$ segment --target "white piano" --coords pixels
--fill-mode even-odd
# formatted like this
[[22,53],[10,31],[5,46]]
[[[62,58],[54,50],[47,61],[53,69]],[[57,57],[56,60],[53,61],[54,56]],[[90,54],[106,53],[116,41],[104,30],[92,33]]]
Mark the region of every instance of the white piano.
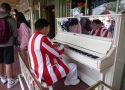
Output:
[[[125,16],[123,15],[98,15],[94,16],[89,16],[85,18],[93,19],[97,18],[101,20],[101,19],[105,20],[103,19],[107,17],[112,17],[115,21],[114,34],[113,38],[107,38],[99,37],[83,34],[73,33],[64,31],[59,25],[59,21],[64,20],[68,18],[73,18],[71,17],[57,18],[57,33],[55,37],[53,42],[58,42],[63,44],[67,44],[71,47],[69,49],[65,48],[65,51],[63,56],[62,56],[66,63],[67,62],[72,62],[76,63],[78,67],[78,71],[80,79],[82,80],[90,86],[99,80],[101,80],[108,84],[114,88],[118,90],[120,89],[120,87],[122,76],[123,69],[124,65],[125,57],[125,41],[124,43],[125,37]],[[79,21],[81,17],[78,17]]]

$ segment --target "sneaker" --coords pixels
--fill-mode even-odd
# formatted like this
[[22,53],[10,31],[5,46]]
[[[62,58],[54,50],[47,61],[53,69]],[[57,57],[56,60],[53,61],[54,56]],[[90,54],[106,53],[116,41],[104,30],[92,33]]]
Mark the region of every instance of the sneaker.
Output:
[[7,87],[8,89],[13,87],[14,86],[18,83],[18,79],[12,79],[11,83],[7,83]]
[[74,80],[72,80],[68,82],[66,81],[64,81],[64,84],[67,85],[76,85],[81,81],[78,79]]
[[3,76],[2,78],[1,76],[1,81],[3,84],[7,83],[7,76]]

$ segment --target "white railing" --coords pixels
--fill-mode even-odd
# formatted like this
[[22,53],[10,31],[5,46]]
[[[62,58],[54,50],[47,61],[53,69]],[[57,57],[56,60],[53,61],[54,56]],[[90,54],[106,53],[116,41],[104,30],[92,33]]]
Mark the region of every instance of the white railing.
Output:
[[25,87],[24,86],[21,78],[23,77],[26,83],[29,90],[44,90],[43,87],[45,88],[49,88],[49,90],[53,90],[52,86],[47,86],[43,81],[42,84],[38,82],[38,81],[35,77],[30,70],[29,65],[28,55],[27,52],[20,52],[18,53],[20,65],[21,70],[21,74],[18,75],[19,80],[22,90],[25,90]]

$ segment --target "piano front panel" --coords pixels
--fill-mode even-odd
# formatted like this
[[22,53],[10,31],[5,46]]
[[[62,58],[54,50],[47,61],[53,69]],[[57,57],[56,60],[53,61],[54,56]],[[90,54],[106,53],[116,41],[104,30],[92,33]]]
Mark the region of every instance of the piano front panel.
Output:
[[[65,49],[65,50],[64,54],[80,63],[92,68],[97,71],[99,71],[99,72],[104,70],[104,69],[109,67],[113,62],[113,60],[109,61],[111,60],[108,61],[108,60],[104,60],[106,57],[107,58],[106,54],[98,53],[97,51],[93,51],[88,49],[88,48],[85,48],[86,47],[90,47],[90,46],[93,47],[95,46],[93,45],[98,45],[95,47],[98,47],[98,51],[100,50],[101,52],[103,48],[104,50],[104,46],[105,44],[105,49],[109,49],[104,53],[109,52],[107,51],[110,50],[112,42],[112,39],[109,39],[105,38],[107,39],[102,38],[101,40],[99,37],[99,39],[95,37],[95,38],[88,37],[87,35],[81,37],[77,35],[70,34],[64,33],[58,33],[54,40],[56,42],[62,43],[63,44],[67,44],[71,47],[75,48],[77,50],[73,50],[69,48],[70,49]],[[92,44],[89,44],[89,46],[88,45],[88,44],[89,43],[85,43],[83,42],[88,42],[86,41],[90,42],[91,40]],[[105,63],[102,63],[102,60],[103,60],[105,61],[103,61]],[[92,58],[94,57],[99,57],[97,58]],[[106,62],[109,62],[107,65]],[[82,40],[80,43],[81,38]],[[84,45],[87,45],[87,46],[86,46]],[[85,47],[83,48],[81,47]],[[78,41],[75,41],[76,40]],[[100,46],[102,47],[99,47]],[[85,52],[82,52],[83,51]]]
[[93,58],[93,60],[90,58],[86,56],[82,55],[81,55],[78,53],[77,52],[66,49],[65,50],[64,54],[73,59],[74,60],[75,60],[80,63],[87,66],[91,67],[92,65],[92,68],[98,71],[100,70],[96,67],[99,66],[97,64],[99,60],[94,60]]
[[78,34],[70,33],[63,32],[59,32],[59,34],[58,32],[55,38],[55,40],[56,40],[67,43],[68,44],[76,46],[76,48],[79,47],[84,48],[88,50],[90,50],[94,52],[106,55],[109,50],[111,47],[112,43],[112,39],[107,38],[103,38],[91,36]]

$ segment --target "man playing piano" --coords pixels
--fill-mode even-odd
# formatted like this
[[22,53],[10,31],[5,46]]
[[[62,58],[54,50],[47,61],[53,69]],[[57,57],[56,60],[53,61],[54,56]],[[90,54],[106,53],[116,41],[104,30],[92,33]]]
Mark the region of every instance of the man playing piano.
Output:
[[105,37],[112,37],[112,36],[108,29],[105,28],[102,24],[102,22],[98,19],[96,19],[92,21],[92,32],[91,30],[90,35],[98,36]]
[[65,85],[75,85],[79,83],[81,81],[78,79],[77,72],[77,68],[76,64],[71,63],[69,64],[65,64],[61,58],[60,56],[64,51],[64,49],[65,45],[58,45],[56,44],[55,46],[51,43],[49,38],[47,36],[48,32],[49,34],[50,27],[49,22],[44,19],[38,19],[35,23],[35,29],[36,29],[34,33],[31,37],[29,41],[28,48],[29,55],[30,57],[31,69],[38,80],[40,83],[43,79],[48,86],[49,86],[66,76],[66,78],[64,82]]

